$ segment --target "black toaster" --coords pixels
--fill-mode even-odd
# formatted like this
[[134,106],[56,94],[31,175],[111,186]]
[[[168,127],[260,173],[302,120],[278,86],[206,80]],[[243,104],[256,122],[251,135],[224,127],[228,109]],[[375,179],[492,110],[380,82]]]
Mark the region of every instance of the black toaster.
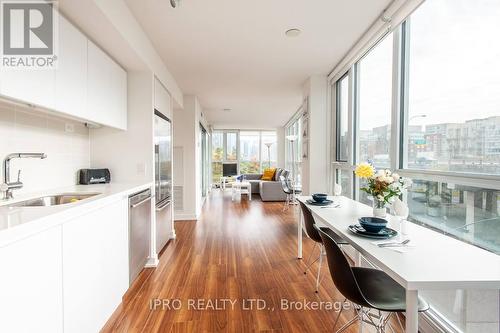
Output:
[[79,184],[85,185],[109,183],[111,179],[110,173],[109,169],[105,168],[107,169],[80,169],[79,172]]

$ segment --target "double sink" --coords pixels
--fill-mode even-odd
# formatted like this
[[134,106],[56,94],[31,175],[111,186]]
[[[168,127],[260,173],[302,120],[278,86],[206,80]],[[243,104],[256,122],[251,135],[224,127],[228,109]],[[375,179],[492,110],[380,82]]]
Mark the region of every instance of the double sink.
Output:
[[6,205],[6,207],[44,207],[61,205],[73,203],[82,200],[101,194],[102,193],[62,193],[64,194],[59,194],[40,197],[22,201]]

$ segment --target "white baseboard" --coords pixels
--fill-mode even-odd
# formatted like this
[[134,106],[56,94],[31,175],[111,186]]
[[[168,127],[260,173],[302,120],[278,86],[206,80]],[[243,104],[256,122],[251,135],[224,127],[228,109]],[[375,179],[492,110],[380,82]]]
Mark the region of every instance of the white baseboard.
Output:
[[145,265],[145,268],[154,268],[158,266],[159,260],[157,256],[153,257],[149,257]]
[[198,220],[198,216],[196,214],[186,213],[178,213],[174,212],[174,221],[181,221],[194,220]]
[[175,230],[172,230],[170,234],[169,238],[172,240],[176,239],[176,235]]

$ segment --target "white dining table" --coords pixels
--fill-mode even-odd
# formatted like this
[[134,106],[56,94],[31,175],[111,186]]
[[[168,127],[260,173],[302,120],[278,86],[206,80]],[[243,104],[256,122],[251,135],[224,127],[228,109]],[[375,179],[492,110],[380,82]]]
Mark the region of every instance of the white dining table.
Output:
[[[475,289],[500,289],[500,256],[485,250],[408,221],[407,234],[396,236],[395,240],[410,239],[411,246],[405,247],[404,251],[400,252],[387,248],[381,248],[374,244],[374,239],[365,238],[354,234],[347,229],[349,225],[357,224],[360,217],[373,215],[371,207],[343,196],[328,198],[334,201],[334,205],[324,208],[306,203],[310,196],[301,196],[297,199],[306,204],[311,211],[317,224],[326,226],[344,239],[365,258],[377,267],[385,272],[406,289],[406,333],[418,333],[418,296],[420,290]],[[297,229],[298,241],[298,258],[302,258],[303,217],[301,213]],[[395,216],[387,215],[388,227],[399,232],[400,220]]]

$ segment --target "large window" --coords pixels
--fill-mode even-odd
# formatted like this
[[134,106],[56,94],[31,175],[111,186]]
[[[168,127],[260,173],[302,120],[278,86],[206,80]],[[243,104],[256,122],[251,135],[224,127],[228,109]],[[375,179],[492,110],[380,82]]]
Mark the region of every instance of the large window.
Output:
[[262,132],[262,136],[261,155],[261,164],[262,168],[275,167],[277,166],[277,139],[276,132],[272,131],[267,132]]
[[[228,130],[215,130],[212,135],[212,183],[218,183],[222,174],[222,167],[223,163],[238,163],[239,174],[248,173],[261,173],[269,164],[274,168],[277,164],[277,137],[275,131],[250,131]],[[267,147],[269,144],[269,152]]]
[[358,136],[359,156],[358,161],[363,162],[370,162],[377,168],[391,168],[391,163],[390,150],[391,144],[390,140],[391,136],[392,72],[392,67],[393,39],[391,33],[378,44],[364,57],[358,63],[356,68],[359,85],[358,97],[359,109],[359,121]]
[[237,145],[238,133],[236,132],[226,132],[225,135],[225,139],[226,143],[225,145],[226,149],[225,150],[226,156],[226,160],[229,161],[236,161],[238,156]]
[[[302,117],[297,117],[286,129],[286,168],[291,172],[290,177],[294,177],[294,181],[297,186],[301,186],[302,162]],[[290,137],[296,137],[293,141],[289,140]]]
[[[386,36],[348,70],[347,76],[338,75],[331,88],[337,99],[332,103],[333,125],[337,133],[332,161],[334,181],[350,188],[342,193],[369,204],[371,199],[358,190],[361,184],[352,177],[352,169],[356,163],[368,161],[378,168],[399,168],[398,174],[412,178],[414,184],[404,197],[410,209],[410,221],[500,255],[500,60],[500,44],[495,42],[500,28],[500,2],[488,0],[427,0],[400,26]],[[500,328],[498,306],[500,299],[498,290],[454,290],[448,291],[428,290],[421,293],[431,305],[431,312],[444,319],[459,332],[498,332]],[[352,89],[343,88],[348,76]],[[354,102],[347,105],[341,103],[346,99]],[[349,150],[348,142],[353,142],[353,148]],[[345,124],[346,117],[352,123]]]
[[222,175],[222,163],[224,160],[224,132],[213,132],[211,137],[212,139],[212,182],[214,183],[219,182],[220,178]]
[[473,173],[500,174],[500,43],[496,42],[500,28],[500,2],[488,0],[435,0],[424,3],[410,18],[409,29],[408,73],[407,168]]
[[244,174],[253,173],[260,173],[260,132],[248,132],[240,131],[240,173]]

